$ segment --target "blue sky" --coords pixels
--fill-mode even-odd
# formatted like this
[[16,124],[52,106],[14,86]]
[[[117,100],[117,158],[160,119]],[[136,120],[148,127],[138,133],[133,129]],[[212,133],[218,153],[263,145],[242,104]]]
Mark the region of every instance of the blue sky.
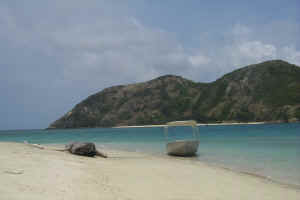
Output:
[[61,116],[86,97],[105,88],[113,85],[133,83],[147,80],[166,74],[176,74],[197,81],[207,82],[212,81],[233,70],[246,65],[272,59],[282,59],[294,64],[300,65],[300,1],[296,0],[283,1],[275,0],[232,1],[166,0],[106,0],[56,0],[32,1],[0,0],[0,90],[1,94],[0,103],[0,129],[20,129],[45,128],[53,121]]

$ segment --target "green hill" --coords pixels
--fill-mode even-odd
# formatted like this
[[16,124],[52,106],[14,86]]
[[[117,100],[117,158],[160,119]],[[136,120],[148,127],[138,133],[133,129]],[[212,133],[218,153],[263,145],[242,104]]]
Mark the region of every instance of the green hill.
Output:
[[296,66],[280,60],[273,60],[254,65],[250,65],[232,72],[211,83],[197,83],[178,76],[169,75],[160,77],[147,82],[122,86],[117,86],[108,88],[89,97],[77,105],[70,111],[61,118],[50,125],[49,128],[70,128],[93,127],[107,127],[121,125],[163,124],[169,121],[192,119],[205,123],[210,122],[230,121],[237,122],[264,121],[276,122],[300,121],[300,68]]

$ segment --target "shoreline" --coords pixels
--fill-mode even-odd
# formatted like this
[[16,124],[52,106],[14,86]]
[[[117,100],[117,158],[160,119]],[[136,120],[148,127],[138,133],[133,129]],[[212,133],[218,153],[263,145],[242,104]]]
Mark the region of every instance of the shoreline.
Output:
[[[238,174],[250,176],[258,178],[262,180],[270,182],[286,187],[292,188],[300,191],[300,184],[293,183],[289,183],[289,182],[284,180],[280,180],[268,176],[253,172],[249,170],[249,171],[232,167],[228,167],[221,164],[216,163],[207,161],[205,161],[198,159],[197,155],[193,157],[185,157],[169,156],[165,153],[158,153],[138,151],[131,150],[117,149],[105,146],[103,143],[95,143],[98,150],[99,149],[102,151],[106,151],[115,153],[119,153],[126,154],[126,153],[133,154],[137,154],[149,157],[154,157],[162,159],[168,159],[172,160],[185,161],[197,164],[198,163],[200,163],[209,167],[226,170],[227,171]],[[62,149],[65,147],[65,143],[51,143],[47,144],[42,144],[49,150]],[[2,142],[3,143],[10,143],[23,144],[25,143],[19,142],[6,142],[0,141],[0,146]]]
[[[222,123],[197,123],[197,126],[214,126],[231,125],[253,125],[264,124],[268,124],[271,122],[224,122]],[[127,125],[121,126],[117,126],[111,128],[145,128],[160,127],[164,127],[167,125],[157,125],[153,124],[155,125],[141,125],[125,126]]]
[[[300,121],[287,122],[281,121],[261,121],[259,122],[229,122],[211,123],[197,123],[197,126],[213,126],[232,125],[250,125],[269,124],[276,124],[295,123],[300,123]],[[147,125],[123,125],[108,127],[96,127],[98,126],[92,127],[87,127],[69,128],[63,128],[49,127],[42,129],[32,129],[35,130],[57,130],[61,129],[62,130],[75,129],[79,129],[106,128],[145,128],[160,127],[164,127],[167,125],[163,124],[151,124]]]
[[108,158],[92,158],[72,155],[66,152],[59,152],[51,150],[47,148],[43,149],[35,148],[29,145],[17,143],[0,142],[0,149],[2,153],[0,156],[1,161],[0,172],[1,196],[5,199],[19,200],[20,199],[42,199],[47,200],[60,198],[69,199],[122,199],[126,200],[131,199],[145,200],[156,199],[161,200],[170,199],[183,199],[187,200],[204,199],[217,199],[244,200],[251,199],[271,200],[282,199],[297,200],[300,194],[300,189],[272,182],[268,180],[250,174],[240,173],[223,168],[211,166],[209,164],[201,162],[195,162],[191,159],[177,158],[163,156],[161,157],[134,152],[127,152],[115,150],[108,150]]
[[[106,147],[101,144],[95,143],[97,147],[97,149],[105,150],[105,149],[110,152],[119,152],[133,154],[138,154],[146,156],[155,157],[163,159],[169,159],[173,160],[184,161],[194,163],[195,161],[195,164],[200,163],[209,167],[226,170],[227,171],[238,174],[250,176],[258,178],[264,181],[270,182],[276,184],[286,187],[292,188],[300,191],[300,184],[290,183],[287,181],[282,180],[278,180],[274,178],[268,176],[253,172],[241,169],[230,168],[220,164],[207,161],[204,161],[197,158],[197,156],[193,157],[183,157],[169,156],[165,153],[152,153],[148,152],[124,150],[117,149]],[[58,148],[62,148],[65,146],[61,144],[44,144],[45,146],[50,147]]]
[[201,161],[198,162],[200,162],[207,165],[207,166],[212,167],[223,169],[231,172],[243,175],[248,176],[254,177],[260,179],[264,181],[269,182],[280,185],[281,186],[290,188],[295,189],[300,191],[300,184],[297,184],[289,183],[285,181],[280,180],[276,180],[271,177],[269,177],[265,175],[263,175],[256,173],[244,170],[232,169],[234,168],[227,167],[213,163],[211,163],[199,160]]
[[285,187],[289,187],[300,191],[300,184],[288,183],[287,181],[277,180],[265,175],[263,175],[249,171],[227,167],[220,164],[207,161],[205,161],[197,159],[197,155],[193,157],[186,157],[168,156],[166,153],[162,154],[146,152],[139,151],[121,150],[109,148],[105,148],[108,150],[112,152],[134,153],[140,154],[142,155],[155,157],[163,159],[167,159],[190,162],[197,164],[197,163],[201,163],[201,165],[205,165],[209,167],[226,170],[227,171],[234,173],[243,175],[250,176],[261,179],[261,180],[269,182],[280,185]]

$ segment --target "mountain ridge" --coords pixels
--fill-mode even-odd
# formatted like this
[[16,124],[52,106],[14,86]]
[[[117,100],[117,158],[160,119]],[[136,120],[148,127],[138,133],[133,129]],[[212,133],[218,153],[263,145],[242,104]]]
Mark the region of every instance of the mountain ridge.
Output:
[[169,121],[193,119],[203,123],[227,121],[238,122],[260,121],[275,122],[291,122],[300,120],[300,67],[281,60],[272,60],[257,64],[249,65],[224,75],[215,81],[208,83],[195,82],[176,75],[165,75],[146,82],[126,85],[113,86],[105,89],[90,96],[78,104],[61,118],[50,124],[49,128],[72,128],[95,127],[107,127],[125,125],[163,124]]

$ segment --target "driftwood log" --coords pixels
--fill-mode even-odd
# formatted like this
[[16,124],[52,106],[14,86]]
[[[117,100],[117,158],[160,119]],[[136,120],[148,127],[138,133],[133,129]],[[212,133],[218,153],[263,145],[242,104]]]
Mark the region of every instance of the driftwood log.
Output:
[[58,151],[68,151],[73,154],[79,155],[92,157],[97,156],[104,157],[102,158],[106,158],[108,157],[106,153],[98,151],[94,143],[86,142],[87,143],[75,142],[71,143],[67,145],[66,145],[64,149],[60,149],[46,148],[46,147],[39,144],[31,144],[26,141],[24,141],[24,143],[33,147],[41,149],[46,149]]
[[70,153],[79,155],[92,157],[96,156],[100,156],[106,158],[107,156],[106,154],[101,152],[97,150],[95,145],[94,143],[86,142],[88,143],[73,142],[75,143],[71,143],[67,145],[66,146],[66,151],[67,149]]

